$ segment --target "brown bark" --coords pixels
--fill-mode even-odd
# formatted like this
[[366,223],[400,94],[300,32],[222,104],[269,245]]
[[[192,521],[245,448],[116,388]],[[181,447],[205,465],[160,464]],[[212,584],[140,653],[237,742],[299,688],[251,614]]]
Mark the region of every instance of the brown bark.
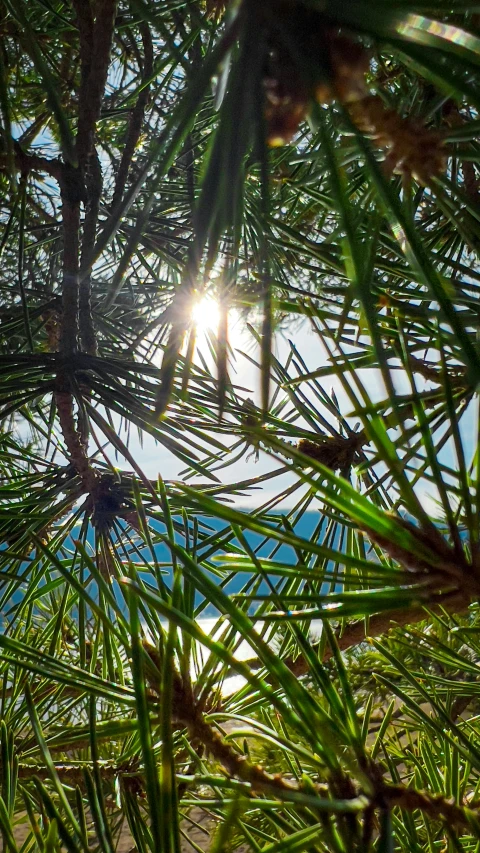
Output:
[[72,5],[75,11],[79,33],[80,49],[81,76],[80,89],[80,98],[83,102],[87,96],[86,92],[91,68],[94,28],[94,19],[90,0],[72,0]]
[[[14,143],[14,151],[15,165],[18,171],[23,174],[27,174],[32,171],[35,172],[46,173],[50,175],[60,184],[62,180],[64,165],[59,159],[51,159],[35,155],[25,153],[19,143]],[[6,169],[6,159],[3,153],[0,157],[0,170]]]
[[[85,169],[93,149],[96,123],[100,116],[102,100],[106,84],[117,4],[117,0],[98,0],[97,6],[98,10],[92,31],[92,23],[90,5],[82,0],[77,0],[75,7],[77,12],[82,52],[82,64],[84,73],[79,100],[79,115],[77,141],[77,150],[80,166]],[[87,43],[88,39],[94,39],[91,51]]]
[[91,298],[92,285],[91,268],[91,262],[95,240],[103,181],[102,171],[96,150],[94,148],[89,159],[88,168],[85,176],[87,195],[86,213],[84,222],[80,268],[79,311],[79,324],[80,338],[83,350],[93,356],[97,355],[97,345],[92,313]]
[[63,244],[62,318],[60,344],[60,351],[65,355],[71,355],[78,350],[78,320],[79,298],[79,241],[80,219],[80,201],[73,198],[70,193],[62,191]]

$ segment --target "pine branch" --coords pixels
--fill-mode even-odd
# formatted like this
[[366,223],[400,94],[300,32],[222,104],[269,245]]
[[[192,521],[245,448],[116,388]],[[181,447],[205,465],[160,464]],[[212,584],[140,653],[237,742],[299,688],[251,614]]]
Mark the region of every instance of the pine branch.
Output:
[[75,11],[79,33],[81,74],[79,100],[83,103],[88,96],[87,91],[91,67],[94,31],[94,20],[91,3],[91,0],[72,0],[72,5]]
[[60,338],[60,351],[65,355],[73,355],[78,348],[79,277],[79,257],[80,245],[79,241],[80,221],[80,199],[76,193],[72,191],[68,183],[62,186],[63,253],[62,308],[62,318]]
[[60,372],[57,377],[57,389],[55,393],[55,401],[64,440],[68,450],[70,461],[80,477],[85,490],[89,495],[94,495],[98,481],[98,474],[89,462],[86,443],[87,437],[81,436],[75,421],[72,392],[68,378]]
[[100,114],[107,78],[116,12],[116,0],[99,0],[95,22],[89,1],[75,0],[75,8],[80,37],[81,73],[81,82],[79,98],[79,115],[77,141],[77,151],[79,162],[85,178],[87,199],[81,257],[81,277],[79,297],[79,329],[83,350],[95,356],[97,348],[91,308],[91,272],[90,268],[95,240],[103,182],[102,170],[95,147],[95,130]]
[[478,837],[480,833],[480,812],[469,807],[456,804],[453,798],[448,798],[442,794],[434,795],[400,785],[384,784],[376,791],[378,801],[385,803],[389,808],[398,807],[406,811],[413,812],[419,810],[432,819],[439,819],[445,822],[448,826],[469,829],[473,830]]
[[[76,5],[83,54],[82,59],[84,78],[80,93],[78,112],[77,154],[81,167],[85,169],[93,149],[96,124],[100,116],[101,106],[106,84],[117,4],[117,0],[98,0],[96,19],[92,29],[91,17],[88,2],[85,9],[81,11],[82,1],[77,0]],[[91,53],[86,43],[87,38],[93,39],[93,43]]]
[[95,147],[90,157],[86,174],[87,204],[83,232],[80,266],[79,313],[79,327],[81,343],[84,351],[93,356],[97,356],[97,344],[92,314],[91,301],[92,278],[91,273],[91,262],[95,241],[103,183],[103,178],[101,166]]
[[[389,611],[369,617],[368,622],[364,620],[351,623],[337,632],[336,641],[341,652],[347,651],[365,642],[371,637],[381,637],[396,628],[414,624],[428,618],[428,612],[423,606],[408,608],[396,611]],[[458,591],[444,596],[440,603],[429,606],[429,610],[436,612],[444,611],[453,615],[457,615],[466,611],[471,602],[471,598],[463,592]],[[309,666],[305,658],[301,656],[285,658],[284,663],[298,678],[308,674]],[[246,662],[253,670],[262,667],[258,659],[251,659]],[[332,650],[328,646],[324,651],[321,661],[326,662],[332,657]],[[316,655],[320,652],[321,642],[311,644],[311,648]]]
[[[400,808],[408,812],[420,811],[432,820],[440,820],[452,827],[480,832],[480,810],[458,804],[443,794],[433,794],[398,784],[376,783],[373,796],[369,797],[361,792],[354,791],[343,799],[351,804],[358,803],[358,811],[366,814],[371,808],[386,809]],[[206,724],[201,734],[206,736],[205,747],[219,761],[231,775],[252,786],[252,800],[259,794],[282,797],[282,794],[306,792],[302,786],[284,778],[281,774],[270,775],[260,765],[252,766],[245,757],[237,754],[222,738]],[[103,782],[113,784],[119,779],[140,795],[144,795],[145,781],[143,772],[121,765],[102,763],[96,767]],[[83,761],[77,764],[55,763],[55,771],[63,784],[83,788],[85,783],[84,771],[93,769],[93,763]],[[26,764],[18,765],[18,778],[28,781],[34,777],[45,780],[50,779],[50,771],[42,765]],[[328,785],[311,784],[310,795],[314,790],[323,800],[329,797]]]

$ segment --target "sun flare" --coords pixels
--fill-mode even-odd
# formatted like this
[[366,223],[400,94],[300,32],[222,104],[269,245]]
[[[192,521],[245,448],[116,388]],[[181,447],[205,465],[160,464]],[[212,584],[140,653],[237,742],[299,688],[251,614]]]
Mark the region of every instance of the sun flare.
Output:
[[[192,326],[195,330],[198,345],[202,346],[206,337],[216,338],[219,329],[220,309],[217,299],[213,295],[209,294],[201,297],[193,303],[190,314]],[[230,348],[242,350],[250,347],[252,338],[244,319],[234,306],[228,308],[228,343]]]
[[199,299],[194,305],[191,313],[192,321],[195,326],[198,333],[212,331],[216,331],[218,328],[220,312],[217,300],[208,294]]

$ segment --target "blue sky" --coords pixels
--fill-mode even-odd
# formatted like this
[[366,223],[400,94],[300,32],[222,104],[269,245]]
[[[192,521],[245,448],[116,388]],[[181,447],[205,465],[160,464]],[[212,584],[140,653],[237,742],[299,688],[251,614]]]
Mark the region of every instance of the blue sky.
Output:
[[[258,347],[242,318],[234,316],[230,323],[230,343],[237,356],[231,366],[230,376],[234,383],[248,390],[248,396],[260,405],[260,373],[244,354],[255,360],[259,359]],[[310,370],[314,370],[325,364],[325,354],[318,337],[310,327],[309,322],[305,321],[290,330],[277,332],[274,339],[274,355],[284,364],[290,351],[290,340],[297,347]],[[135,458],[147,476],[154,478],[159,474],[166,480],[177,479],[186,466],[162,447],[157,446],[150,436],[146,435],[142,446],[132,433],[131,449]],[[248,454],[224,470],[216,471],[217,476],[225,483],[232,483],[259,476],[279,468],[279,463],[261,451],[258,461]],[[252,507],[262,504],[295,481],[294,475],[287,473],[266,482],[258,489],[252,490],[248,496],[235,498],[237,507]],[[333,376],[326,379],[325,387],[328,392],[333,388],[339,400],[343,415],[347,414],[351,407],[338,379]],[[377,371],[371,369],[366,377],[372,397],[378,399],[384,396],[383,385]],[[201,313],[198,331],[199,347],[206,332],[202,328],[202,323],[215,327],[215,305],[207,304],[211,315],[209,323]],[[297,502],[300,493],[296,494],[281,505],[287,508]],[[203,353],[207,349],[203,341]],[[351,423],[358,422],[358,418],[354,418]]]
[[[231,380],[249,391],[247,395],[259,405],[260,385],[259,371],[243,353],[255,361],[260,360],[256,342],[246,326],[245,320],[234,314],[230,322],[230,343],[237,356],[231,368]],[[274,355],[284,364],[290,351],[290,340],[297,348],[310,371],[326,365],[326,354],[318,336],[306,320],[286,331],[278,331],[274,340]],[[185,465],[146,435],[142,448],[136,437],[132,436],[131,451],[147,476],[155,479],[159,473],[165,480],[178,480]],[[222,482],[233,483],[262,475],[280,468],[281,464],[261,451],[257,462],[249,453],[233,464],[215,472]],[[260,506],[294,483],[296,479],[292,473],[284,473],[243,496],[235,498],[237,508],[247,508]],[[461,432],[467,459],[471,457],[475,444],[477,402],[471,405],[461,419]],[[205,328],[216,329],[215,303],[207,302],[201,306],[197,317],[199,345],[205,355]],[[374,369],[360,371],[361,378],[371,399],[377,401],[387,396],[379,371]],[[335,392],[343,415],[350,415],[352,407],[337,377],[332,374],[321,381],[327,393]],[[416,490],[425,509],[435,517],[438,511],[436,491],[424,480],[419,482]],[[410,393],[410,389],[406,374],[399,369],[391,373],[398,394]],[[451,445],[448,441],[441,453],[440,461],[456,470],[456,459]],[[296,504],[302,492],[298,491],[283,501],[280,507],[287,509]],[[435,387],[417,377],[418,390]],[[348,420],[353,427],[358,421],[358,416]],[[198,483],[205,478],[197,478]]]

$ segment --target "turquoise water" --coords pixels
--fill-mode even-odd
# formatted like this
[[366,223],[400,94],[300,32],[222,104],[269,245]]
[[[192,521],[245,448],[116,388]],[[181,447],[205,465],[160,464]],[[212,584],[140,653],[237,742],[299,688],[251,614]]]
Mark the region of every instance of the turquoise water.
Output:
[[[35,598],[42,596],[42,587],[48,584],[63,583],[59,573],[52,567],[43,566],[38,574],[38,567],[30,569],[30,563],[26,561],[21,565],[18,582],[11,577],[0,579],[0,630],[5,618],[11,618],[12,608],[19,604],[28,589]],[[213,551],[221,558],[213,563],[219,570],[219,575],[203,570],[230,595],[238,594],[253,576],[247,571],[229,571],[228,566],[222,564],[221,555],[233,549],[237,542],[233,540],[222,550]],[[261,558],[272,558],[287,564],[294,564],[299,560],[291,546],[280,545],[273,539],[268,540],[257,534],[245,531],[245,537],[255,554]],[[152,562],[150,551],[137,536],[125,553],[119,552],[121,559],[131,560],[136,565],[140,575],[150,587],[156,585],[155,574],[148,570],[141,572],[142,557],[147,565]],[[217,518],[198,517],[198,526],[203,544],[199,548],[199,562],[209,550],[208,539],[229,528],[225,523]],[[162,580],[170,589],[172,578],[172,557],[167,545],[158,542],[154,546],[155,558],[161,565]],[[309,542],[319,524],[320,513],[310,512],[304,514],[294,527],[295,534]],[[213,618],[219,612],[198,591],[193,604],[202,618]],[[66,559],[75,553],[75,541],[80,532],[77,527],[65,541],[59,557]],[[175,538],[179,545],[186,546],[182,517],[174,517],[177,529]],[[95,532],[91,527],[87,536],[87,548],[93,557],[95,553]],[[89,595],[95,599],[98,593],[97,584],[86,571]],[[255,591],[257,595],[268,594],[272,590],[265,580]],[[165,528],[160,521],[150,520],[150,527],[165,535]],[[118,600],[123,599],[118,586],[114,583],[112,588]],[[278,585],[281,580],[278,575],[270,577],[272,585]],[[272,517],[270,523],[273,527],[280,524],[278,516]],[[32,571],[36,579],[34,583],[36,590],[31,587]],[[256,610],[253,602],[249,612]],[[315,538],[322,539],[323,531]]]
[[[287,564],[295,564],[299,559],[292,547],[278,544],[273,538],[266,541],[264,537],[252,532],[245,532],[245,537],[255,554],[261,558],[271,557]],[[241,591],[252,575],[246,571],[234,571],[227,580],[212,573],[207,573],[215,582],[220,583],[227,594],[232,595]],[[296,535],[309,541],[318,525],[321,514],[314,512],[304,514],[294,529]],[[166,585],[170,587],[172,578],[171,553],[167,545],[159,543],[154,546],[155,557],[162,566],[162,574]],[[228,525],[216,518],[198,517],[199,531],[206,537],[228,529]],[[148,547],[142,546],[136,551],[134,547],[129,548],[129,557],[138,567],[141,556],[149,563],[151,559],[151,553]],[[174,519],[178,524],[178,530],[175,537],[178,544],[185,546],[185,536],[180,532],[184,522],[179,516]],[[212,617],[218,613],[210,603],[202,611],[203,617]],[[265,595],[271,591],[267,582],[264,580],[256,592]],[[165,534],[165,528],[160,522],[150,521],[151,528]],[[149,572],[139,573],[151,586],[154,576]],[[94,533],[93,528],[89,533],[87,540],[93,551]],[[195,606],[199,607],[204,600],[198,592],[195,601]],[[208,546],[199,547],[199,562]],[[239,544],[233,539],[226,551],[233,550],[233,546]],[[272,527],[278,525],[278,515],[271,520]],[[271,578],[272,583],[279,584],[279,575]],[[66,547],[74,547],[73,538]],[[222,574],[230,574],[224,566]],[[221,568],[221,559],[217,567]],[[217,552],[220,558],[222,551]]]

